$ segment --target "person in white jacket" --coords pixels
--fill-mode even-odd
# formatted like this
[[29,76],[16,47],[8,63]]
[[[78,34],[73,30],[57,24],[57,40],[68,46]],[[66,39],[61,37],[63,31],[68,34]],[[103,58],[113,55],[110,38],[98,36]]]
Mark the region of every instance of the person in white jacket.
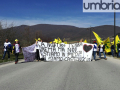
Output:
[[10,52],[12,49],[10,51],[10,49],[12,46],[10,42],[9,43],[7,38],[6,41],[4,44],[4,49],[3,47],[4,52],[2,60],[5,58],[6,54],[7,52],[8,54],[8,59],[10,59]]

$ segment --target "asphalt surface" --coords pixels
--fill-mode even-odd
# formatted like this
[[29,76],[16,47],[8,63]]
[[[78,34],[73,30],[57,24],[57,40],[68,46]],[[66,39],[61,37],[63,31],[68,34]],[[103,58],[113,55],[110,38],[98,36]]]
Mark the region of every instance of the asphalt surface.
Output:
[[103,60],[105,59],[89,62],[82,62],[72,61],[48,62],[35,62],[23,63],[19,62],[16,66],[14,63],[4,64],[6,65],[0,65],[0,90],[119,90],[120,88],[120,60],[109,57],[108,60]]

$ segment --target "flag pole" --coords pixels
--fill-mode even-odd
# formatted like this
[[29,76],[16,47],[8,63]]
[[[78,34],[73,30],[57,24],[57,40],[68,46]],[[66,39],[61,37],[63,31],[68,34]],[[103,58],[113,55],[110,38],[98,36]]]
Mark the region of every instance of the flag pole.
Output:
[[115,39],[116,35],[116,18],[115,5],[115,0],[114,1],[114,57],[116,52],[115,50],[116,46],[115,47],[116,41]]

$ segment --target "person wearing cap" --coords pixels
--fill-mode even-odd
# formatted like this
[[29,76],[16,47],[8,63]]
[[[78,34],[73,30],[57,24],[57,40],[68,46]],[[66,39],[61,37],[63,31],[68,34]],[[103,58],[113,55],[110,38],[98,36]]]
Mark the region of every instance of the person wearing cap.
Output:
[[10,42],[8,42],[8,39],[6,39],[6,42],[4,44],[4,48],[3,49],[4,53],[2,59],[2,61],[5,57],[7,52],[8,54],[8,59],[10,59],[10,53],[12,49],[11,50],[12,46]]
[[111,53],[113,57],[114,55],[114,46],[112,41],[111,43]]
[[96,59],[97,46],[97,44],[95,40],[93,43],[94,44],[93,51],[93,59],[94,57],[93,61],[97,60]]
[[40,53],[39,52],[40,48],[39,47],[38,42],[42,42],[42,41],[39,37],[37,41],[36,39],[36,47],[35,45],[36,51],[36,57],[37,61],[40,61]]
[[21,47],[18,41],[18,39],[15,39],[15,44],[13,44],[13,48],[12,53],[15,54],[15,64],[19,63],[18,62],[18,58],[20,51]]
[[106,61],[107,59],[105,53],[105,44],[104,46],[102,41],[101,43],[98,48],[99,48],[99,59],[101,59],[101,54],[102,52]]

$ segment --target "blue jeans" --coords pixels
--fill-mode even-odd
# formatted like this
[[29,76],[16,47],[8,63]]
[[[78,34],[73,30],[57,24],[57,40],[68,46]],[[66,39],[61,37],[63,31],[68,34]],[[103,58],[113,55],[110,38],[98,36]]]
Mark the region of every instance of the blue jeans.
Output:
[[[99,58],[101,58],[101,52],[99,52]],[[104,58],[106,58],[105,52],[103,52]]]
[[111,53],[113,57],[114,55],[114,49],[111,49]]
[[6,54],[7,52],[8,54],[8,58],[10,58],[10,52],[8,51],[4,51],[3,60],[5,58]]
[[118,57],[120,57],[120,52],[118,52]]
[[96,51],[93,51],[93,55],[95,61],[96,58]]

